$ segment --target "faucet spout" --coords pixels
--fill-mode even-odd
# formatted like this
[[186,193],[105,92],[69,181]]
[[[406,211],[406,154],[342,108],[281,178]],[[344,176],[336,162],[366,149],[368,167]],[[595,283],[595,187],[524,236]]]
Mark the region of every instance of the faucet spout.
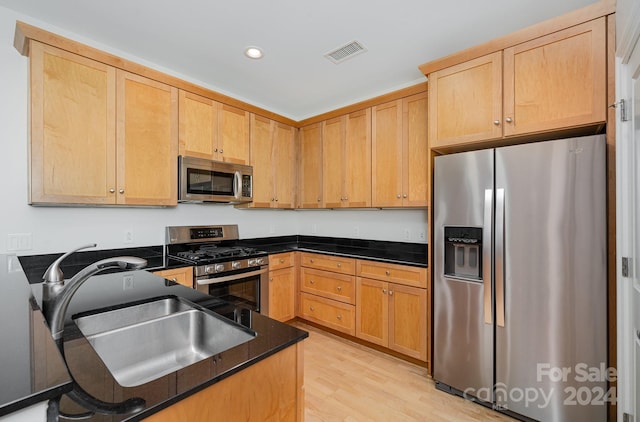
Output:
[[130,256],[121,256],[98,261],[84,268],[69,280],[65,283],[64,281],[51,281],[45,280],[43,287],[43,310],[45,318],[49,324],[53,339],[57,342],[62,339],[65,315],[71,299],[80,286],[93,275],[110,268],[119,268],[122,270],[130,270],[141,269],[147,266],[147,261],[141,258]]

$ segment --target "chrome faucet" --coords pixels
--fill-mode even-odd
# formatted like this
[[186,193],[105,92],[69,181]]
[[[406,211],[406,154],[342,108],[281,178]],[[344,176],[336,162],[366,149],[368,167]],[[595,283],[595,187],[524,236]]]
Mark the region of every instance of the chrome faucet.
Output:
[[65,283],[63,273],[59,267],[62,261],[74,252],[91,247],[95,248],[96,244],[90,244],[78,248],[63,255],[50,265],[43,276],[43,311],[45,318],[49,324],[53,339],[57,342],[62,339],[65,315],[71,299],[80,286],[90,277],[104,270],[118,267],[123,270],[141,269],[147,265],[147,260],[131,256],[123,256],[104,259],[91,264],[80,271]]

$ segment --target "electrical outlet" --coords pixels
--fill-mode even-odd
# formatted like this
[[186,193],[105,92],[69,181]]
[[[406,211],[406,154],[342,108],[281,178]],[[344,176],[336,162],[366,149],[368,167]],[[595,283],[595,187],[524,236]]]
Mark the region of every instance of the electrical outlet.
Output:
[[419,233],[419,240],[424,241],[426,240],[426,232],[423,230],[422,229]]
[[124,242],[125,244],[129,244],[133,243],[134,239],[134,234],[132,229],[127,229],[129,230],[125,230],[124,235]]
[[404,240],[409,241],[411,239],[410,230],[407,228],[405,228],[404,231]]
[[359,226],[354,226],[353,230],[353,234],[355,237],[359,237],[360,233],[360,231]]
[[132,275],[124,275],[123,278],[123,290],[130,290],[134,288],[134,276]]

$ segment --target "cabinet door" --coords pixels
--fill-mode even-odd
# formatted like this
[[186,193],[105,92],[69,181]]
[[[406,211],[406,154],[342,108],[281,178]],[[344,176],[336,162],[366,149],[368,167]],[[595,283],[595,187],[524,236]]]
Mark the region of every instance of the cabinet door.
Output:
[[426,289],[417,288],[393,284],[389,284],[388,288],[389,308],[389,348],[423,361],[427,361],[427,294]]
[[504,130],[506,136],[604,122],[606,118],[606,42],[605,17],[579,25],[509,48],[504,51],[504,90],[505,123]]
[[269,272],[269,317],[281,321],[286,321],[295,318],[295,267],[290,267]]
[[500,138],[502,133],[502,51],[491,54],[429,74],[429,138],[432,148],[444,147],[470,143],[476,141]]
[[427,92],[403,99],[403,206],[427,206],[429,202],[428,173],[428,159],[429,151],[427,135]]
[[402,205],[402,99],[372,107],[372,207],[393,207]]
[[193,156],[212,160],[215,159],[214,148],[215,138],[217,131],[217,123],[218,103],[210,99],[181,90],[179,92],[179,154],[184,155]]
[[274,191],[273,168],[274,164],[273,145],[273,121],[263,117],[252,114],[251,119],[251,164],[253,167],[253,202],[251,206],[257,208],[271,208],[274,199]]
[[345,171],[344,176],[344,205],[350,207],[371,207],[371,108],[366,108],[368,109],[346,115],[344,158],[344,162],[343,167]]
[[380,281],[365,278],[357,277],[356,286],[356,336],[364,340],[386,347],[388,347],[389,335],[389,314],[388,283]]
[[275,123],[274,136],[274,160],[275,200],[275,207],[280,208],[294,208],[295,200],[295,189],[294,185],[295,177],[295,130],[293,127],[279,123]]
[[218,117],[218,135],[217,139],[218,159],[222,161],[243,164],[248,164],[250,161],[250,112],[227,105],[221,104],[219,108]]
[[177,205],[178,111],[178,95],[177,88],[120,70],[117,70],[117,158],[118,166],[117,179],[118,185],[117,202],[121,204],[134,205]]
[[300,189],[299,194],[299,208],[320,208],[322,201],[322,165],[323,161],[322,152],[322,125],[318,123],[312,125],[306,126],[300,129],[300,140],[299,185]]
[[116,200],[116,152],[115,144],[116,109],[116,76],[115,68],[48,46],[32,41],[30,57],[31,98],[30,203],[114,204]]
[[343,140],[345,135],[345,116],[341,116],[323,122],[322,144],[323,182],[323,199],[325,208],[338,208],[343,206],[344,200],[343,192],[344,144]]

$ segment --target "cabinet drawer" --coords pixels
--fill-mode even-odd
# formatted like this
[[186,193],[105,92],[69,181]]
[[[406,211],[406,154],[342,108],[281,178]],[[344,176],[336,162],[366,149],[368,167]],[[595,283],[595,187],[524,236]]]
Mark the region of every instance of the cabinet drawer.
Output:
[[183,267],[179,268],[171,269],[156,271],[152,273],[164,278],[182,285],[192,288],[194,287],[193,272],[193,267]]
[[301,270],[301,291],[314,294],[328,298],[351,304],[355,304],[355,299],[354,276],[339,274],[303,267]]
[[362,260],[357,260],[357,274],[358,276],[393,282],[400,284],[417,287],[427,288],[427,268],[416,267],[387,263]]
[[311,253],[306,253],[302,253],[301,266],[306,267],[331,271],[344,274],[355,275],[355,259]]
[[345,333],[354,336],[355,334],[355,307],[344,303],[316,296],[306,293],[301,293],[301,316],[305,319]]
[[284,253],[274,254],[269,256],[269,270],[271,271],[276,270],[281,268],[285,268],[293,266],[295,262],[294,259],[294,252],[288,252]]

